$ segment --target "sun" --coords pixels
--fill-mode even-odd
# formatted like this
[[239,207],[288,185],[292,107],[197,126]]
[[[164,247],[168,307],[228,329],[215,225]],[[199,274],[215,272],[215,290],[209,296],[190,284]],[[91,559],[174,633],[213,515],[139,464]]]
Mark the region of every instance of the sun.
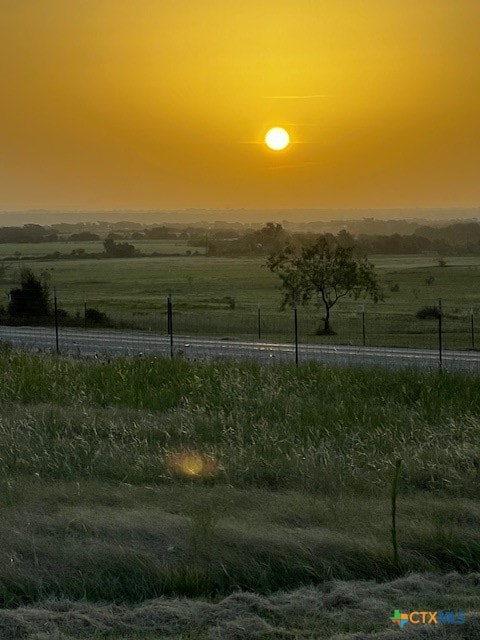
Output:
[[285,149],[289,145],[290,141],[290,137],[288,133],[284,128],[279,127],[275,127],[270,129],[267,133],[265,137],[265,143],[271,150],[278,151]]

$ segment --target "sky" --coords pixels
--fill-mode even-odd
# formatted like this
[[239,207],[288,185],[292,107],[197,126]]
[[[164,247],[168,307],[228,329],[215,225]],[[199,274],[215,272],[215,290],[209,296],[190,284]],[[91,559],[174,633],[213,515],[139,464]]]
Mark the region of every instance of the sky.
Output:
[[[480,206],[480,1],[471,0],[0,0],[0,209],[154,209],[323,208],[471,207]],[[283,125],[293,141],[285,151],[273,152],[262,143],[267,129]]]

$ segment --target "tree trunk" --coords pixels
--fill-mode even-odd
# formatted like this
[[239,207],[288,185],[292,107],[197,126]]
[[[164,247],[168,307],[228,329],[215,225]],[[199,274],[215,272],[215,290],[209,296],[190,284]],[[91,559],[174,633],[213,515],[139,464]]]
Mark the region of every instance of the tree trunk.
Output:
[[331,327],[330,322],[330,308],[325,301],[325,315],[322,320],[323,324],[319,326],[316,332],[316,335],[330,335],[335,334]]
[[327,334],[331,332],[330,321],[330,309],[328,305],[324,305],[326,306],[326,311],[324,321],[324,330],[325,334]]

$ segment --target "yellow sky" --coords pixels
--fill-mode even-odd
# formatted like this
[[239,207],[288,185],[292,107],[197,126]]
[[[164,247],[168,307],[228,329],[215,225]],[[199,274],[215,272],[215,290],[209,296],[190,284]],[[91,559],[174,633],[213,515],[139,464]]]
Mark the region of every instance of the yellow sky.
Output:
[[[480,0],[0,0],[0,209],[45,208],[296,208],[476,206],[480,205]],[[271,152],[261,143],[267,128],[276,125],[286,126],[293,142],[286,152]]]

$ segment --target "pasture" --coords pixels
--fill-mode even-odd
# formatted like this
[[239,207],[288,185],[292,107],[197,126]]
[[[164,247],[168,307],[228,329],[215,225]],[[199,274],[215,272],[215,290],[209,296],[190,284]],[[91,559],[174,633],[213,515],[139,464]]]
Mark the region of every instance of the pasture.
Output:
[[[0,358],[0,458],[2,462],[0,588],[2,638],[39,638],[40,629],[60,638],[152,639],[329,638],[336,634],[387,632],[394,608],[465,610],[469,613],[460,637],[473,640],[478,632],[478,568],[480,561],[480,463],[480,402],[478,377],[448,374],[327,369],[319,365],[270,367],[141,359],[93,362],[27,355],[4,348]],[[403,460],[399,486],[397,525],[399,561],[394,560],[391,543],[390,494],[395,460]]]
[[[214,335],[220,337],[256,339],[258,329],[257,308],[261,306],[261,335],[262,339],[290,341],[293,333],[292,312],[279,310],[282,295],[278,288],[279,280],[265,268],[263,258],[214,258],[200,255],[125,259],[40,260],[4,262],[3,274],[0,278],[0,296],[6,301],[6,294],[18,280],[18,271],[21,266],[31,267],[37,273],[47,273],[51,284],[57,286],[60,305],[72,313],[82,314],[84,295],[88,303],[107,313],[121,326],[130,326],[165,332],[166,297],[171,290],[173,296],[176,333],[186,335]],[[470,310],[480,311],[480,257],[452,257],[446,259],[447,266],[441,268],[434,256],[374,256],[370,259],[376,265],[385,293],[385,300],[376,305],[369,301],[365,302],[367,344],[374,346],[400,346],[437,347],[436,322],[432,320],[417,320],[414,315],[421,307],[434,305],[442,297],[444,313],[444,344],[446,348],[471,348],[471,323]],[[322,316],[322,310],[311,307],[299,309],[300,340],[332,343],[361,344],[362,338],[361,300],[346,299],[340,301],[332,312],[332,324],[338,335],[327,337],[314,336]],[[163,245],[170,243],[173,252],[176,243],[163,241]]]
[[[86,241],[72,241],[60,240],[56,242],[24,243],[0,243],[0,260],[14,261],[26,258],[37,258],[57,252],[61,254],[69,254],[74,250],[82,249],[87,253],[95,253],[99,254],[105,251],[102,240]],[[185,255],[187,251],[204,253],[204,247],[190,247],[184,240],[154,240],[142,239],[132,241],[120,240],[117,242],[128,242],[132,244],[141,252],[147,254],[157,252],[161,254],[180,254]]]

